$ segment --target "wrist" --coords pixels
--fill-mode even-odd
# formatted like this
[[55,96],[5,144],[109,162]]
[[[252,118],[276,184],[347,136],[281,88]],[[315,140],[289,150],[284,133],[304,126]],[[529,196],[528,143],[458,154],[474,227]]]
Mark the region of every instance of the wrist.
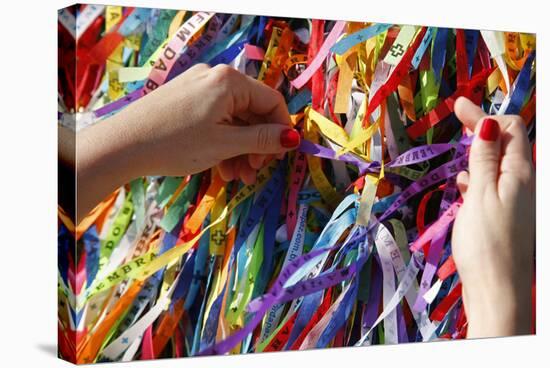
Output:
[[159,175],[158,168],[160,163],[154,160],[161,157],[158,151],[159,143],[163,138],[161,131],[158,127],[162,127],[167,124],[166,117],[162,112],[161,103],[154,94],[148,94],[137,101],[116,115],[117,121],[116,121],[119,139],[119,145],[115,155],[121,160],[128,181],[142,176]]
[[530,287],[518,289],[499,285],[501,286],[490,288],[486,288],[484,293],[469,293],[463,288],[464,301],[466,313],[468,320],[468,338],[506,336],[526,334],[530,334],[531,314],[531,302]]
[[143,175],[142,160],[135,156],[137,146],[133,142],[132,133],[124,123],[125,117],[119,118],[118,114],[107,121],[87,128],[77,134],[76,145],[76,152],[77,208],[77,223],[103,199],[113,191],[135,178]]
[[135,155],[135,146],[132,141],[131,134],[117,117],[113,117],[110,121],[89,128],[85,130],[79,135],[77,151],[79,177],[81,180],[90,179],[91,176],[108,178],[114,185],[119,186],[124,184],[136,177],[140,175],[141,169],[139,164],[140,160],[135,161],[131,158]]

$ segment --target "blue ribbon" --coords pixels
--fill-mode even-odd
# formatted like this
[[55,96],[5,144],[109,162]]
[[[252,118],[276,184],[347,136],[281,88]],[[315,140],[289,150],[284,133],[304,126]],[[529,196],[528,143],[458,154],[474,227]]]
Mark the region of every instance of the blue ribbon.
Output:
[[531,69],[536,53],[534,49],[527,58],[518,76],[515,88],[512,93],[511,98],[509,104],[506,109],[506,114],[519,114],[524,103],[528,92],[530,88],[530,79]]
[[100,242],[99,237],[97,233],[97,229],[95,223],[83,234],[83,238],[86,254],[86,266],[87,284],[91,285],[95,278],[97,274],[99,268],[100,248]]
[[432,53],[432,67],[434,72],[435,78],[437,83],[439,83],[441,78],[441,72],[443,68],[445,63],[447,44],[449,29],[447,28],[438,28],[433,44]]

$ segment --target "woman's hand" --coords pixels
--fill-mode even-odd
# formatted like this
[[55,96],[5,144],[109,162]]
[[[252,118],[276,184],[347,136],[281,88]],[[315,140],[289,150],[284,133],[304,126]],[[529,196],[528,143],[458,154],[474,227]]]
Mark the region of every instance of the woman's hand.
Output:
[[297,131],[291,128],[291,121],[283,96],[277,91],[225,65],[221,65],[211,68],[204,64],[198,64],[168,83],[145,96],[105,121],[82,131],[77,137],[77,143],[79,195],[78,212],[82,216],[112,190],[137,177],[149,175],[183,176],[199,172],[217,165],[221,176],[225,180],[240,179],[248,185],[256,180],[256,172],[272,154],[280,156],[299,145],[300,137]]
[[530,333],[531,311],[531,286],[534,262],[535,200],[534,176],[529,145],[524,124],[521,117],[513,115],[488,117],[480,108],[465,98],[459,98],[454,105],[456,115],[469,131],[475,134],[469,157],[469,172],[461,172],[457,178],[457,183],[464,199],[454,224],[452,240],[453,255],[462,283],[462,290],[468,322],[468,337],[505,336]]
[[[128,129],[133,128],[138,138],[145,146],[140,146],[146,154],[141,158],[147,161],[147,173],[159,175],[180,175],[196,173],[217,165],[223,178],[228,180],[241,178],[247,185],[255,181],[257,169],[261,167],[266,154],[280,154],[297,147],[299,143],[299,134],[290,128],[290,118],[283,96],[277,91],[249,77],[226,65],[221,65],[211,68],[205,64],[199,64],[131,106],[134,113],[142,118],[136,121],[128,121]],[[150,119],[143,120],[146,115]]]

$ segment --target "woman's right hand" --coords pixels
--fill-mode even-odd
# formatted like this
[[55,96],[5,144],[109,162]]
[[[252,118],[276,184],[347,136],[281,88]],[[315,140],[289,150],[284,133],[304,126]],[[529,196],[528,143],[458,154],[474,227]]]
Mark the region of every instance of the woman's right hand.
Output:
[[469,156],[469,172],[461,172],[457,178],[457,184],[464,200],[454,223],[452,239],[453,256],[462,284],[462,292],[468,323],[468,337],[482,337],[505,336],[530,333],[531,315],[531,290],[534,262],[535,224],[535,184],[529,144],[523,120],[518,115],[487,116],[481,109],[466,98],[459,98],[455,104],[455,113],[470,133],[475,133]]

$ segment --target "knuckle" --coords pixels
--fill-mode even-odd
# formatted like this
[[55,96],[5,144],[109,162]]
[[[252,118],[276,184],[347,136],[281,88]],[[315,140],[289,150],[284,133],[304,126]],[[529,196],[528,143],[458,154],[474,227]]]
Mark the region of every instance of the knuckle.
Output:
[[521,126],[522,128],[525,126],[525,122],[523,118],[519,115],[512,115],[511,118],[511,124],[515,124]]
[[210,67],[208,64],[204,63],[199,63],[194,65],[188,70],[192,71],[190,70],[200,71],[204,70],[205,71],[210,69]]
[[504,117],[508,127],[505,129],[513,134],[519,133],[522,134],[527,134],[527,131],[525,122],[523,118],[519,115],[505,115]]
[[213,93],[218,97],[223,96],[227,96],[229,95],[234,84],[234,69],[224,64],[220,64],[210,69],[208,78],[207,79]]
[[268,127],[264,126],[259,126],[257,132],[256,140],[257,148],[262,151],[266,151],[267,150],[271,147],[272,141],[270,137],[269,131]]
[[482,150],[481,152],[477,151],[470,154],[469,163],[475,165],[493,165],[499,162],[500,157],[498,153],[494,151],[490,150]]
[[235,71],[235,70],[227,65],[223,64],[219,64],[211,69],[211,72],[212,80],[215,84],[222,85],[228,85],[233,76]]
[[508,155],[505,160],[504,159],[502,165],[503,170],[510,172],[524,183],[529,183],[533,180],[534,176],[534,171],[532,166],[530,162],[520,155]]

